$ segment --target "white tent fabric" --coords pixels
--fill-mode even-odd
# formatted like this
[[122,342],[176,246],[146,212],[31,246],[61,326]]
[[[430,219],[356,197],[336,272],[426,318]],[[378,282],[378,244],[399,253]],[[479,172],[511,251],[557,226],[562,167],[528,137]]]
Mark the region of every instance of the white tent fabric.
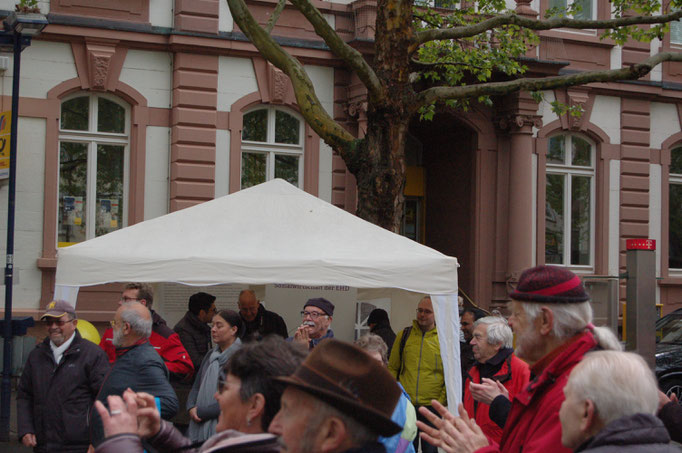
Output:
[[449,326],[439,337],[452,362],[446,365],[449,401],[460,401],[461,377],[459,371],[458,325],[457,304],[457,260],[365,221],[285,182],[277,179],[254,187],[141,223],[59,250],[56,274],[56,293],[75,295],[75,287],[122,281],[175,282],[190,285],[205,285],[225,283],[259,284],[280,283],[304,285],[345,285],[360,288],[397,288],[442,296],[435,300],[436,321],[439,326]]

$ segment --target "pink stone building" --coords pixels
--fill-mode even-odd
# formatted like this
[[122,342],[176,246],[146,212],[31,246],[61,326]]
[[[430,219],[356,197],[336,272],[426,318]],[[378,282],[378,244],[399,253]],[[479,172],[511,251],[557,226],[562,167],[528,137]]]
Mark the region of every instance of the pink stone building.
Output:
[[[352,212],[356,201],[355,182],[338,156],[313,132],[300,115],[287,78],[262,58],[234,25],[225,0],[56,0],[39,2],[50,24],[22,57],[18,174],[16,262],[20,277],[13,301],[18,313],[37,315],[52,296],[58,248],[230,193],[275,177],[284,178],[310,193]],[[632,237],[657,239],[657,300],[667,312],[682,305],[682,63],[665,63],[640,82],[599,84],[545,92],[548,101],[538,105],[525,94],[507,96],[495,110],[478,106],[467,112],[440,111],[432,122],[413,122],[408,149],[407,213],[403,233],[460,260],[460,288],[483,307],[501,306],[520,269],[536,264],[550,263],[567,266],[584,276],[617,276],[625,268],[625,240]],[[328,50],[300,14],[288,5],[273,32],[285,48],[304,63],[325,108],[355,134],[364,133],[364,90],[356,77]],[[682,26],[676,23],[661,41],[620,45],[598,39],[595,31],[543,31],[536,55],[528,60],[530,74],[543,75],[622,67],[663,51],[682,50]],[[374,4],[371,0],[314,1],[343,38],[364,52],[372,52]],[[115,284],[81,290],[78,305],[94,321],[109,320],[120,290]],[[584,107],[580,118],[555,116],[548,103],[553,99]],[[605,19],[611,14],[608,0],[594,0],[582,14]],[[2,74],[0,110],[10,109],[11,71]],[[264,23],[276,0],[249,2],[253,12]],[[544,13],[550,0],[536,0],[518,6]],[[6,213],[6,184],[0,181],[0,207]],[[10,12],[15,1],[1,0],[0,9]]]

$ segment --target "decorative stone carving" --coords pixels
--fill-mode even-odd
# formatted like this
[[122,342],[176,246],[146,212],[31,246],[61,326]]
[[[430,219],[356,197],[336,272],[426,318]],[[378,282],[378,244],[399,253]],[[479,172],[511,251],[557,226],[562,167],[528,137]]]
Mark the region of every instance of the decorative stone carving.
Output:
[[542,118],[537,115],[527,115],[513,113],[498,117],[497,126],[503,131],[510,132],[516,130],[520,130],[526,127],[531,127],[542,128]]
[[293,99],[293,89],[289,77],[280,70],[271,64],[268,64],[268,87],[270,102],[274,104],[283,104],[290,103]]
[[580,107],[583,113],[579,116],[575,116],[568,114],[568,127],[573,130],[580,130],[586,118],[589,114],[587,108],[589,100],[589,96],[588,92],[584,91],[568,90],[567,94],[568,98],[568,105],[571,107]]
[[89,83],[91,90],[106,91],[107,87],[107,80],[112,58],[116,52],[115,44],[86,42],[86,51]]
[[375,28],[377,13],[377,5],[375,0],[356,0],[351,4],[355,18],[355,39],[373,41],[375,36]]
[[345,107],[346,114],[352,118],[358,119],[365,116],[367,111],[368,105],[366,101],[357,101],[353,102],[348,102]]

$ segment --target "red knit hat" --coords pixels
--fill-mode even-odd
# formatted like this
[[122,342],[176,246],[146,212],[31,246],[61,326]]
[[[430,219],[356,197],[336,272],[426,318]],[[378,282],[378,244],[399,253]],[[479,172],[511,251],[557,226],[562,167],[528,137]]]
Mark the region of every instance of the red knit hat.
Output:
[[590,298],[583,285],[579,277],[564,267],[542,265],[525,270],[521,275],[516,289],[510,295],[511,298],[518,301],[545,303],[578,303],[588,301]]

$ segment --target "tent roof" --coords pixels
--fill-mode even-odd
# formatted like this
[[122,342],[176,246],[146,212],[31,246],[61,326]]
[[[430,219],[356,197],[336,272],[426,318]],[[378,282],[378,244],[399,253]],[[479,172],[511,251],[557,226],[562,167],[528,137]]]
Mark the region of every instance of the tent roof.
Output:
[[153,219],[59,250],[55,284],[66,286],[85,286],[118,281],[175,282],[193,285],[232,283],[255,284],[282,283],[304,285],[346,285],[361,288],[395,287],[423,293],[440,294],[455,293],[457,289],[457,260],[365,221],[293,186],[278,179],[179,211]]

